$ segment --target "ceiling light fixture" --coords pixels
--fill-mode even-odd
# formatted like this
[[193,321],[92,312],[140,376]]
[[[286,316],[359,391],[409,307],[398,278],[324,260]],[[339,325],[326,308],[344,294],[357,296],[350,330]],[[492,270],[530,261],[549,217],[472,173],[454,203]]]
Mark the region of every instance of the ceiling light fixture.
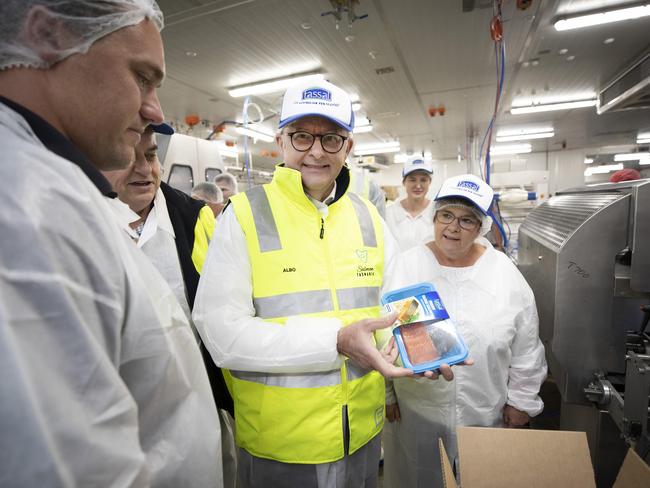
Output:
[[304,80],[311,79],[318,81],[325,79],[323,73],[304,73],[286,77],[269,80],[237,87],[230,88],[228,92],[230,96],[236,98],[251,95],[257,95],[282,91],[294,84]]
[[386,153],[399,152],[400,148],[400,144],[397,140],[392,142],[384,143],[376,143],[357,147],[354,152],[355,156],[361,156],[365,155]]
[[581,14],[559,18],[554,22],[554,26],[557,31],[562,31],[587,27],[628,20],[633,20],[650,15],[650,4],[644,4],[631,7],[614,9]]
[[523,140],[547,138],[554,137],[554,131],[553,127],[539,127],[535,128],[523,128],[500,130],[497,132],[496,139],[497,142],[509,142]]
[[356,150],[354,153],[355,156],[361,156],[379,154],[399,152],[401,147],[397,146],[398,147],[386,148],[380,148],[361,150]]
[[532,146],[529,144],[513,144],[515,145],[494,146],[489,149],[490,156],[515,154],[530,153],[532,150]]
[[233,147],[228,147],[220,141],[214,141],[217,145],[220,156],[225,157],[237,158],[238,156],[238,152],[237,150],[232,148]]
[[359,111],[361,108],[361,103],[357,102],[353,102],[355,103],[352,103],[352,110],[355,112]]
[[602,165],[593,167],[589,167],[585,169],[584,174],[586,176],[590,176],[594,174],[604,174],[623,169],[624,165],[621,163],[617,164],[611,165]]
[[566,110],[576,108],[592,107],[597,105],[597,99],[590,99],[588,100],[580,100],[555,103],[539,104],[535,104],[528,106],[512,107],[510,111],[512,115],[551,111]]
[[358,133],[365,133],[370,132],[374,129],[373,128],[372,124],[364,124],[366,125],[355,126],[353,130],[353,133],[357,134]]
[[592,158],[585,158],[584,160],[584,164],[592,164],[594,161],[594,159]]
[[650,132],[640,132],[637,134],[637,138],[636,143],[639,144],[646,144],[650,143]]
[[646,152],[639,153],[627,153],[615,154],[614,161],[643,161],[650,160],[650,153]]
[[236,132],[242,135],[248,136],[256,140],[261,140],[265,142],[272,142],[276,139],[273,135],[257,130],[245,127],[235,127]]

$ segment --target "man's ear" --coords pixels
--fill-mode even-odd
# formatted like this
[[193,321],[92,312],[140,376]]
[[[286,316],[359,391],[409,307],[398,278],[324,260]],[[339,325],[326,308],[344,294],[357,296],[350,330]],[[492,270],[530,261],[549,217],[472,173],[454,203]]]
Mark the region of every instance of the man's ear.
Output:
[[275,141],[277,145],[281,151],[284,151],[284,141],[282,137],[282,133],[280,132],[278,132],[275,137]]
[[351,136],[348,140],[347,138],[346,158],[348,156],[352,149],[354,145],[354,141]]
[[47,65],[51,65],[59,60],[63,51],[70,48],[72,44],[69,30],[65,27],[62,20],[58,18],[52,11],[41,5],[36,5],[28,13],[21,35],[21,40],[37,54]]

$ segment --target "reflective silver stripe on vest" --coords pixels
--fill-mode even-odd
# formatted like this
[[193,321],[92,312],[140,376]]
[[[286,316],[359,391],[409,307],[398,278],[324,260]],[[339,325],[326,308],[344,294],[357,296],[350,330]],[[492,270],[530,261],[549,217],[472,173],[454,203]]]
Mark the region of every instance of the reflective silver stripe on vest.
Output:
[[357,194],[352,193],[348,193],[348,195],[353,204],[359,222],[364,245],[368,247],[377,247],[377,243],[375,231],[369,209],[367,207]]
[[347,377],[348,381],[352,381],[361,378],[367,374],[371,372],[371,370],[362,367],[353,361],[349,359],[346,362]]
[[256,316],[264,319],[300,315],[314,313],[333,311],[334,309],[331,292],[330,290],[314,290],[312,291],[296,292],[292,293],[276,295],[268,297],[261,297],[253,298],[253,302],[256,312]]
[[270,205],[267,195],[262,186],[258,186],[246,191],[246,195],[249,201],[252,212],[257,234],[260,251],[263,252],[274,251],[282,249],[281,243],[275,220]]
[[313,388],[340,385],[341,381],[341,371],[337,369],[325,372],[307,373],[296,374],[290,373],[267,373],[255,372],[235,371],[231,370],[230,373],[236,378],[247,381],[263,384],[269,386],[274,386],[288,388]]
[[380,287],[361,287],[357,288],[353,288],[339,289],[336,291],[340,310],[349,310],[353,309],[379,306],[380,298]]

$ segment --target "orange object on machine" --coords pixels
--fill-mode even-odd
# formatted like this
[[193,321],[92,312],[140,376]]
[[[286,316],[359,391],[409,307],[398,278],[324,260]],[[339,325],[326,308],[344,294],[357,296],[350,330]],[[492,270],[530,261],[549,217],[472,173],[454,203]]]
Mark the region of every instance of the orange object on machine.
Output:
[[438,108],[438,112],[440,116],[444,116],[446,111],[446,109],[444,105],[440,105]]
[[185,115],[185,122],[191,127],[192,127],[199,123],[200,119],[198,115],[195,114]]
[[431,105],[428,109],[428,112],[429,116],[434,117],[436,114],[438,109],[436,107],[432,106]]
[[493,41],[497,42],[503,40],[503,27],[502,22],[500,16],[496,15],[492,20],[490,24],[490,35]]

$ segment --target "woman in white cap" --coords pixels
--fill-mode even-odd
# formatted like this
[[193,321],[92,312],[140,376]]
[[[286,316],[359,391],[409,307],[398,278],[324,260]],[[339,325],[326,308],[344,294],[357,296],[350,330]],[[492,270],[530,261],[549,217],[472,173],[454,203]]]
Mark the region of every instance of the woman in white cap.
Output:
[[433,236],[433,202],[427,198],[433,172],[431,163],[419,158],[405,164],[403,172],[403,183],[407,197],[386,208],[386,223],[399,244],[401,250],[404,251],[426,242]]
[[494,191],[482,180],[472,175],[462,175],[445,180],[435,200],[434,229],[436,239],[405,252],[397,269],[403,270],[400,274],[389,278],[389,290],[421,282],[429,282],[434,285],[467,346],[474,363],[472,367],[458,368],[453,382],[426,382],[421,380],[401,379],[387,385],[387,425],[384,432],[385,466],[385,487],[427,487],[442,486],[437,438],[442,438],[452,464],[457,460],[456,426],[523,427],[544,408],[538,393],[547,371],[544,350],[538,335],[538,316],[532,291],[514,264],[502,253],[495,250],[483,236],[490,229],[492,220],[488,215]]

